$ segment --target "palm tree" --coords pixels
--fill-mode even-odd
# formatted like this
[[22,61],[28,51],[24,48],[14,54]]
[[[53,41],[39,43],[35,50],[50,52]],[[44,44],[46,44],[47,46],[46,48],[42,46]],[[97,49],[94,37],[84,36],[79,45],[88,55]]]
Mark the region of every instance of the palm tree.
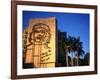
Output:
[[70,40],[69,37],[67,37],[64,33],[64,37],[63,34],[63,32],[59,31],[60,34],[58,35],[60,35],[58,40],[58,44],[59,48],[58,46],[60,52],[58,53],[62,53],[65,57],[66,61],[65,59],[66,66],[69,66],[68,56],[69,48],[69,44]]
[[76,38],[75,39],[75,45],[76,57],[76,64],[78,67],[79,63],[79,56],[83,56],[84,53],[82,44],[84,44],[80,41],[80,37]]
[[[85,51],[83,49],[79,48],[78,55],[82,57],[85,55]],[[77,61],[79,67],[80,64],[78,63],[81,63]],[[78,61],[80,58],[81,57],[78,57]]]
[[69,36],[68,38],[69,42],[68,40],[69,45],[68,43],[69,49],[69,53],[71,53],[71,66],[75,65],[74,64],[74,56],[76,51],[76,64],[78,67],[78,61],[79,63],[78,59],[79,61],[79,56],[82,56],[84,53],[82,44],[84,44],[80,41],[80,37],[76,38],[76,37]]
[[[69,57],[68,54],[71,54],[70,58],[71,58],[71,66],[73,66],[74,65],[74,62],[75,62],[75,65],[77,65],[78,66],[79,65],[79,56],[82,56],[84,54],[83,47],[82,45],[83,43],[80,41],[80,37],[77,38],[72,36],[64,37],[63,36],[60,36],[58,40],[58,43],[59,45],[58,46],[59,46],[58,48],[59,48],[59,50],[60,52],[59,52],[62,55],[63,54],[63,55],[66,55],[66,65],[69,66],[69,61],[68,58]],[[74,60],[75,57],[76,57],[75,61]],[[59,32],[60,33],[60,31]],[[76,56],[75,55],[76,54]],[[76,61],[76,62],[75,62]],[[61,64],[62,64],[62,63]]]
[[67,39],[64,39],[64,48],[66,55],[66,65],[69,66],[68,54],[69,50],[69,45],[70,41],[69,38],[65,38]]
[[74,41],[74,37],[69,36],[68,38],[69,40],[69,53],[71,53],[71,66],[75,65],[74,64],[74,47],[75,49]]

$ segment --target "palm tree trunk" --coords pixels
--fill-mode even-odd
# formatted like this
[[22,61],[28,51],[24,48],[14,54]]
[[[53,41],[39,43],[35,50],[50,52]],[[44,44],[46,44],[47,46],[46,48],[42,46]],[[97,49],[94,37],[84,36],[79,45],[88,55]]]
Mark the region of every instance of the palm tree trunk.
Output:
[[64,49],[65,47],[66,59],[66,66],[70,66],[68,64],[68,49],[65,43]]
[[79,64],[78,52],[78,48],[77,50],[77,59],[76,57],[77,63],[77,67],[79,65],[78,62]]
[[66,62],[67,66],[69,66],[68,63],[68,49],[66,48],[65,52],[66,50]]
[[72,52],[72,66],[74,66],[74,61],[73,54],[73,50]]
[[72,53],[71,60],[71,66],[73,66],[73,52],[71,48],[71,53],[72,51],[71,55]]

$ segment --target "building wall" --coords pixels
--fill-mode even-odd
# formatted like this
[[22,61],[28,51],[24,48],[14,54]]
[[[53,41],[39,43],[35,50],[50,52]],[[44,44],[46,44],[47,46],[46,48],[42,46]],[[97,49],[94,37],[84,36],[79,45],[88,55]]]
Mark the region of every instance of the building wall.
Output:
[[[23,34],[23,47],[25,46],[27,47],[23,49],[26,49],[25,54],[24,52],[25,63],[32,63],[34,67],[55,67],[56,55],[56,49],[55,51],[56,47],[55,49],[56,45],[55,47],[56,33],[55,35],[56,31],[56,27],[55,18],[53,17],[51,18],[31,19],[30,18],[29,25],[24,31]],[[25,38],[26,36],[26,40]]]

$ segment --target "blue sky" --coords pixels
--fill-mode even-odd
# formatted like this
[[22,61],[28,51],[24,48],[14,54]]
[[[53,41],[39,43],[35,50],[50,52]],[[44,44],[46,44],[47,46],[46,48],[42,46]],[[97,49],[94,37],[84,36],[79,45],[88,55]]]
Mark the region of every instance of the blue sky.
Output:
[[30,11],[23,11],[23,29],[24,29],[28,26],[29,22],[30,19],[37,18],[44,18],[55,17],[57,20],[57,28],[62,31],[65,32],[67,32],[68,35],[78,37],[78,35],[83,43],[83,48],[85,51],[86,52],[90,52],[89,49],[90,51],[89,47],[90,49],[89,44],[90,46],[89,41],[89,34],[90,36],[89,32],[90,34],[89,29],[90,28],[89,21],[90,21],[89,18],[90,17],[89,14],[84,14],[80,13],[82,14],[78,13],[66,13],[52,12],[44,12]]

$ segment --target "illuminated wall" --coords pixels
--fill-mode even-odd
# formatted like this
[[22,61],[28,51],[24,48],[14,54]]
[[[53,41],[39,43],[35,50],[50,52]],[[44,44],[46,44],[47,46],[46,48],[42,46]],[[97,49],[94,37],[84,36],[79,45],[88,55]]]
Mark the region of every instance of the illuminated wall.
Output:
[[55,67],[56,57],[56,42],[55,44],[56,40],[55,42],[56,36],[55,38],[56,34],[56,22],[54,17],[50,17],[52,18],[43,18],[39,19],[41,18],[37,19],[38,18],[34,19],[30,19],[29,24],[29,25],[23,32],[23,56],[26,64],[27,63],[32,63],[34,67],[40,68],[45,67]]

